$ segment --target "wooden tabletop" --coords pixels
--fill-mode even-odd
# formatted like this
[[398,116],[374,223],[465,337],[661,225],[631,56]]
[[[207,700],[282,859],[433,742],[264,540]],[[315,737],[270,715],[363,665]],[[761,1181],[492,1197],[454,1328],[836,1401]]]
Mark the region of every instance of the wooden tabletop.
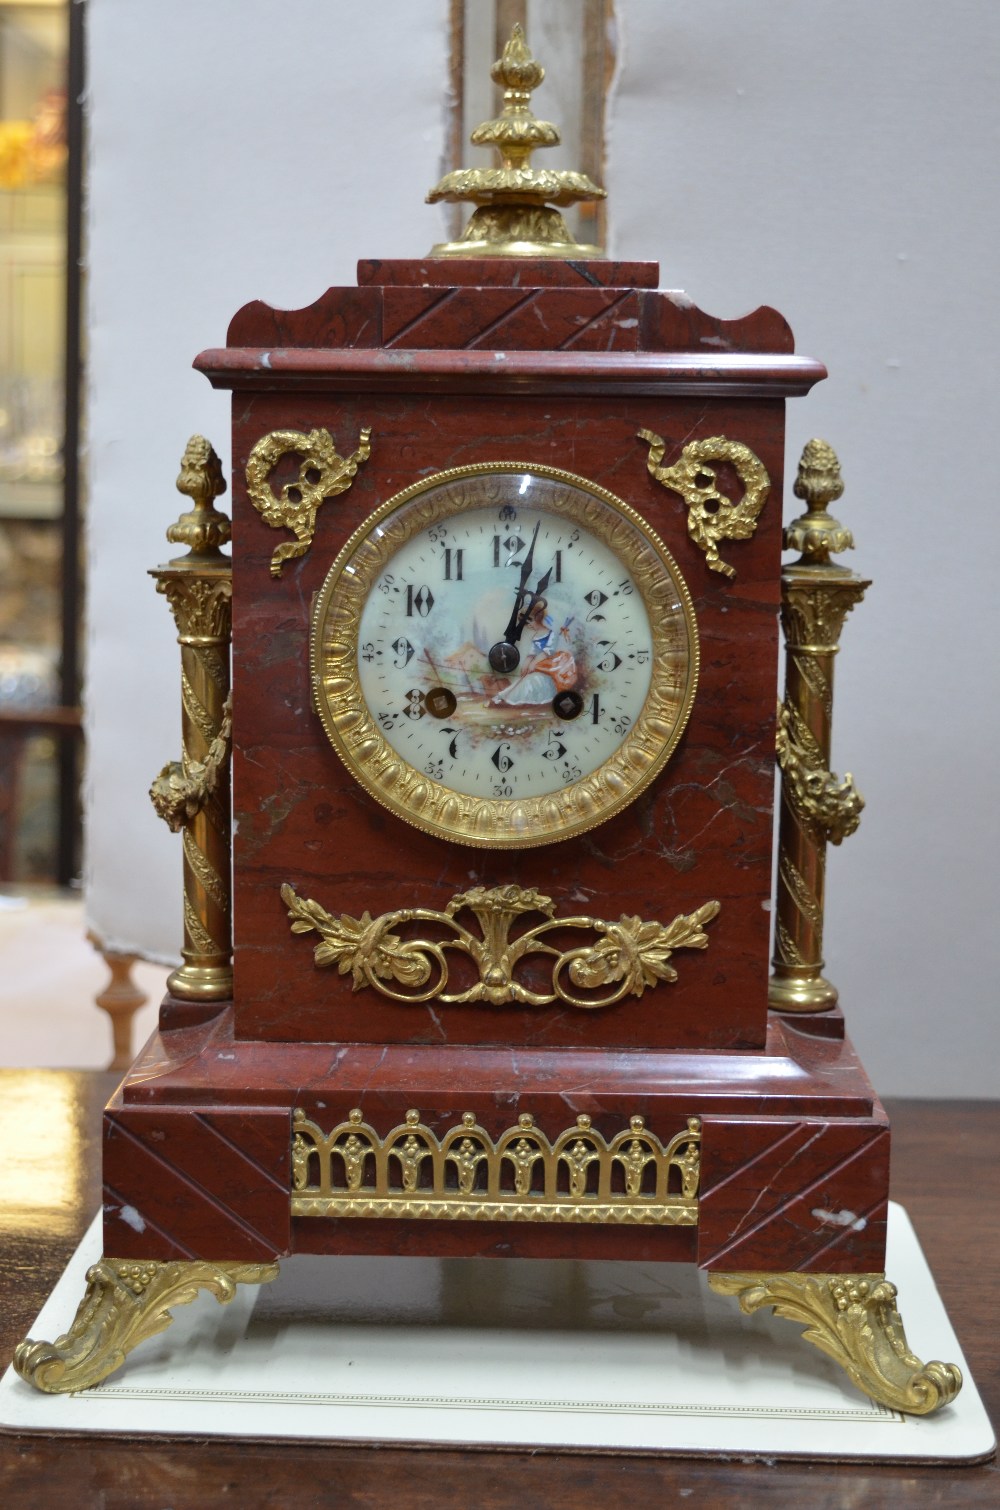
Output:
[[[1000,1479],[996,1464],[954,1468],[676,1460],[661,1457],[303,1445],[256,1445],[225,1441],[42,1437],[0,1435],[0,1505],[13,1507],[126,1510],[213,1510],[217,1506],[277,1510],[317,1507],[369,1510],[468,1510],[613,1510],[629,1504],[647,1510],[681,1501],[703,1510],[732,1506],[801,1510],[805,1507],[998,1506]],[[7,1070],[0,1073],[0,1364],[5,1369],[88,1224],[99,1202],[100,1112],[118,1077],[90,1072]],[[992,1421],[1000,1422],[1000,1103],[906,1101],[888,1103],[894,1130],[893,1195],[909,1212]],[[916,1318],[910,1321],[911,1341],[919,1349]]]

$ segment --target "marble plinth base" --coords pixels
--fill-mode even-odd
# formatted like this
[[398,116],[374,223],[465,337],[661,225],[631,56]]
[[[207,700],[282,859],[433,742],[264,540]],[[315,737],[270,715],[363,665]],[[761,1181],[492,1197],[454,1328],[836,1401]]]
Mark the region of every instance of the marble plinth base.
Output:
[[[890,1207],[888,1274],[898,1288],[909,1341],[922,1358],[959,1363],[966,1383],[956,1403],[932,1418],[904,1417],[870,1402],[817,1350],[801,1341],[798,1326],[766,1316],[745,1317],[691,1266],[604,1261],[347,1258],[296,1257],[282,1263],[280,1279],[270,1286],[243,1289],[224,1309],[208,1296],[178,1310],[170,1330],[138,1348],[119,1372],[97,1388],[69,1397],[42,1396],[8,1370],[0,1386],[0,1423],[6,1430],[449,1444],[771,1457],[968,1462],[990,1455],[992,1430],[905,1211]],[[51,1340],[69,1326],[83,1292],[85,1270],[100,1254],[100,1225],[95,1221],[29,1334]]]

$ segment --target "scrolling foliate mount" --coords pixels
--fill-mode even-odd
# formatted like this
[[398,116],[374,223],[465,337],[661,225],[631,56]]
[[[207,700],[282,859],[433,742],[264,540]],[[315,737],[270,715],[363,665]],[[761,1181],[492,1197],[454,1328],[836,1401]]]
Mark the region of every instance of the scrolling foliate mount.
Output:
[[[348,458],[340,457],[329,431],[317,428],[307,433],[291,430],[279,430],[267,434],[254,445],[247,462],[246,475],[249,498],[269,527],[291,529],[297,540],[279,545],[271,556],[270,571],[272,576],[280,577],[284,562],[304,556],[310,549],[315,531],[318,509],[324,501],[349,489],[359,467],[370,455],[370,427],[360,430],[358,447]],[[297,480],[284,485],[276,497],[269,484],[270,475],[281,458],[291,452],[301,457]]]
[[925,1364],[910,1351],[896,1302],[897,1290],[883,1275],[813,1274],[793,1273],[711,1273],[708,1282],[716,1293],[735,1296],[745,1315],[769,1306],[776,1315],[806,1327],[802,1337],[833,1359],[857,1387],[888,1408],[917,1415],[929,1415],[955,1399],[963,1384],[960,1368],[935,1360]]
[[[430,1000],[446,1004],[484,1002],[496,1006],[511,1002],[540,1007],[558,1001],[583,1010],[609,1007],[630,994],[640,998],[648,987],[678,979],[669,958],[678,948],[705,949],[709,941],[702,928],[720,912],[720,902],[712,901],[666,925],[623,915],[616,923],[585,916],[556,917],[553,900],[533,889],[510,885],[490,889],[477,887],[453,897],[443,911],[407,907],[372,918],[367,911],[358,920],[346,914],[335,918],[317,902],[299,897],[290,884],[280,888],[294,933],[317,932],[321,938],[313,953],[317,966],[337,966],[340,975],[351,975],[355,991],[369,986],[396,1002],[414,1004]],[[551,961],[550,989],[537,991],[514,979],[515,967],[528,955],[546,955]],[[466,957],[478,971],[479,979],[471,986],[448,992],[448,952]],[[564,950],[545,941],[545,934],[581,929],[598,935],[595,942]],[[435,938],[407,938],[392,930],[413,923],[432,923],[442,936]],[[540,913],[544,919],[512,938],[510,933],[517,917]],[[457,920],[462,911],[472,912],[480,926],[480,937]],[[572,990],[600,992],[603,987],[613,988],[589,998],[574,995]],[[393,981],[408,989],[395,990]]]
[[222,1305],[233,1301],[239,1284],[261,1284],[278,1277],[277,1263],[231,1263],[200,1261],[130,1261],[104,1258],[87,1271],[87,1289],[70,1330],[52,1343],[28,1339],[19,1344],[14,1355],[14,1371],[40,1391],[50,1394],[76,1392],[98,1383],[117,1369],[136,1346],[170,1326],[174,1307],[194,1301],[202,1289],[212,1294]]
[[[660,465],[667,448],[666,440],[651,431],[642,428],[636,434],[651,447],[646,465],[652,477],[664,487],[681,495],[688,509],[688,533],[697,546],[705,552],[708,568],[730,577],[735,576],[735,568],[720,559],[718,545],[721,539],[736,540],[752,538],[759,516],[770,492],[770,478],[764,465],[752,450],[743,443],[718,436],[693,441],[684,446],[677,461],[670,467]],[[734,501],[718,488],[713,462],[727,462],[736,470],[743,489],[741,499]]]

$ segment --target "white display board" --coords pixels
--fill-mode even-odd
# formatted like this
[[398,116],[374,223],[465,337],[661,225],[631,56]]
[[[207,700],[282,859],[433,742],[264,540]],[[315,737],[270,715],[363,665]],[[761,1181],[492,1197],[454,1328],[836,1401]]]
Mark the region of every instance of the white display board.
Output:
[[[834,768],[853,771],[868,803],[859,832],[829,859],[827,957],[868,1070],[883,1094],[982,1096],[996,1094],[999,809],[991,777],[998,740],[996,542],[998,516],[988,457],[994,422],[996,200],[986,194],[995,172],[1000,8],[988,0],[943,7],[931,0],[770,0],[766,8],[728,0],[616,0],[614,28],[618,65],[609,111],[609,253],[661,260],[662,280],[721,317],[772,302],[791,320],[799,349],[828,363],[831,379],[789,407],[789,482],[803,441],[820,434],[839,450],[848,487],[838,511],[859,541],[852,564],[875,584],[845,626],[836,701]],[[178,666],[169,612],[144,572],[170,553],[162,534],[181,506],[172,484],[187,435],[205,432],[228,461],[228,401],[189,368],[200,348],[222,344],[230,314],[255,296],[287,308],[311,303],[329,284],[351,282],[358,256],[423,254],[445,231],[443,214],[421,202],[442,169],[448,52],[446,0],[370,0],[366,6],[317,0],[90,0],[89,455],[87,898],[92,926],[109,944],[174,958],[180,941],[180,850],[145,798],[150,779],[179,749]]]
[[[929,1417],[906,1416],[863,1395],[832,1360],[803,1340],[800,1326],[764,1312],[744,1317],[733,1298],[716,1295],[693,1265],[627,1261],[294,1256],[282,1262],[275,1283],[240,1287],[224,1309],[205,1291],[191,1305],[176,1306],[170,1329],[140,1345],[104,1383],[71,1395],[43,1396],[8,1369],[0,1382],[0,1426],[13,1431],[401,1443],[728,1456],[744,1460],[780,1457],[952,1463],[983,1461],[995,1447],[993,1430],[904,1209],[890,1202],[886,1262],[904,1300],[910,1344],[922,1356],[957,1364],[965,1382],[955,1402]],[[48,1339],[64,1331],[82,1293],[86,1269],[101,1256],[101,1219],[96,1218],[28,1335]]]

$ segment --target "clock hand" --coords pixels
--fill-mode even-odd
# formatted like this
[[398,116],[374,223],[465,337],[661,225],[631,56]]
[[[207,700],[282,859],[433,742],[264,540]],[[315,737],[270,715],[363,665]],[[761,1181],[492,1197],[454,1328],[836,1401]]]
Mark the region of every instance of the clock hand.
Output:
[[[519,588],[514,611],[503,640],[491,647],[488,657],[492,670],[503,673],[509,673],[516,669],[520,662],[520,654],[517,643],[536,605],[542,598],[552,574],[552,567],[538,581],[534,589]],[[519,614],[518,608],[526,597],[527,603]]]
[[522,603],[526,592],[526,583],[532,567],[534,550],[540,526],[540,519],[536,524],[526,558],[521,565],[519,581],[515,593],[513,609],[502,639],[492,646],[488,654],[489,664],[494,671],[507,675],[516,670],[521,658],[517,645],[523,623],[520,619]]
[[515,645],[520,634],[519,621],[519,616],[528,578],[532,569],[534,549],[540,526],[540,520],[536,523],[527,555],[521,567],[519,583],[515,593],[515,599],[511,616],[503,636],[504,641],[509,645]]
[[532,612],[536,603],[546,590],[552,574],[552,567],[538,580],[535,588],[527,593],[529,601],[517,621],[514,632],[516,641],[519,637]]

